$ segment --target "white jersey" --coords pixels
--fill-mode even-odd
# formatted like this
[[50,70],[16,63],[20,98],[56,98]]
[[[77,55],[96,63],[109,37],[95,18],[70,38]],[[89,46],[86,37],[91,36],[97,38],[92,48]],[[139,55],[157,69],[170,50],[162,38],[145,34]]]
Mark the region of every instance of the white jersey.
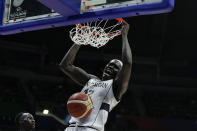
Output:
[[118,103],[114,96],[112,87],[113,83],[113,80],[102,81],[98,79],[90,79],[86,84],[82,90],[81,92],[83,92],[90,96],[93,103],[93,109],[89,116],[85,118],[78,119],[73,117],[71,117],[71,119],[69,122],[70,124],[77,123],[78,126],[85,126],[90,127],[96,129],[100,131],[104,131],[104,126],[107,120],[108,116],[108,112],[110,112]]

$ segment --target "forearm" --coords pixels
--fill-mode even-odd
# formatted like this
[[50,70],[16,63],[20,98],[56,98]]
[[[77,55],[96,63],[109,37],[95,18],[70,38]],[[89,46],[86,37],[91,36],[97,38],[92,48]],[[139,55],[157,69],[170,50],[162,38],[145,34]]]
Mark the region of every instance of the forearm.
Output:
[[74,81],[78,84],[82,86],[84,86],[90,78],[94,77],[93,76],[87,73],[87,72],[80,68],[73,65],[74,60],[75,60],[76,55],[80,47],[80,45],[74,44],[69,50],[62,60],[60,64],[59,63],[60,67],[60,68],[63,72],[64,73],[68,76]]
[[66,54],[62,60],[59,65],[62,67],[62,66],[65,67],[73,64],[74,61],[77,53],[80,47],[80,45],[74,44],[69,50]]
[[128,40],[127,36],[127,32],[123,31],[122,34],[122,61],[123,63],[132,64],[132,55],[130,46]]

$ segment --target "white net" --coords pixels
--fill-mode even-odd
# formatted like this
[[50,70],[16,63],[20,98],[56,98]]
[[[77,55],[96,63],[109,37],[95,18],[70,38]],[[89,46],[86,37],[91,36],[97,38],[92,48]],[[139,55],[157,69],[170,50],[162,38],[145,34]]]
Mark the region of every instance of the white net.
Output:
[[[113,39],[116,35],[117,36],[121,34],[120,28],[121,22],[117,21],[116,24],[112,25],[113,26],[106,27],[108,20],[104,22],[103,21],[91,23],[87,23],[82,25],[83,24],[77,24],[70,32],[70,37],[74,43],[78,44],[79,45],[90,45],[98,48],[104,46],[108,41]],[[119,25],[119,28],[115,28],[118,27]]]

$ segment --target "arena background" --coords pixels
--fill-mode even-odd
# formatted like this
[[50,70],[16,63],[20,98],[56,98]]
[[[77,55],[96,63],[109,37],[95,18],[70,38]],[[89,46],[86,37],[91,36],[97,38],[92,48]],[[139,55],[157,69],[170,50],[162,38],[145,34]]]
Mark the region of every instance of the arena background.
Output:
[[[176,0],[175,3],[175,8],[172,13],[147,16],[140,16],[126,19],[131,26],[129,33],[129,40],[133,54],[133,62],[132,75],[128,91],[123,98],[121,103],[113,110],[109,117],[106,127],[106,131],[197,131],[197,67],[196,52],[197,24],[196,6],[197,2],[193,1]],[[68,125],[64,125],[69,118],[66,108],[66,101],[71,94],[82,89],[74,83],[59,70],[58,64],[61,60],[68,49],[73,44],[69,37],[69,31],[73,26],[41,30],[6,36],[0,36],[0,131],[16,131],[14,120],[15,115],[19,112],[26,111],[33,113],[36,120],[36,131],[61,131]],[[102,70],[105,64],[112,58],[120,58],[121,50],[121,37],[117,37],[99,50],[88,46],[82,47],[76,59],[75,64],[80,66],[90,73],[101,76]],[[53,116],[42,115],[43,109],[48,109]]]

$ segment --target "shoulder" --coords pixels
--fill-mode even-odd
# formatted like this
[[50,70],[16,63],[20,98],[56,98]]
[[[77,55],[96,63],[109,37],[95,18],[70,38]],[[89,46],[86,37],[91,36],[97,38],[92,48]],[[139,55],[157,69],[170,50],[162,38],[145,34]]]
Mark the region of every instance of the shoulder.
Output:
[[98,80],[100,80],[100,78],[94,75],[91,75],[90,73],[90,79],[89,80],[93,79]]

